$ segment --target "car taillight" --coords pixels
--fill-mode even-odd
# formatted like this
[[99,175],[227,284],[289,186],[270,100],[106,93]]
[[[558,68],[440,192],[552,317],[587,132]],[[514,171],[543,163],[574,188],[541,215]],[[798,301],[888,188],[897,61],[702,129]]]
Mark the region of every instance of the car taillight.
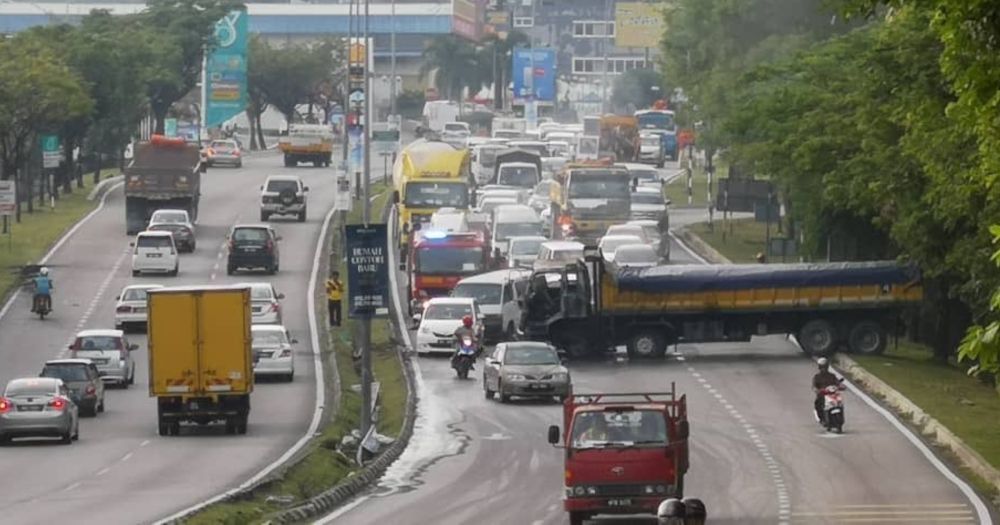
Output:
[[93,385],[87,385],[86,390],[85,388],[85,393],[89,395],[90,394],[95,394],[96,392],[96,387]]
[[240,152],[239,150],[235,150],[232,152],[233,156],[238,157],[240,156]]
[[285,358],[286,357],[290,357],[291,355],[291,350],[289,349],[283,349],[279,357]]
[[271,240],[267,240],[265,244],[265,250],[269,252],[272,251],[273,247],[273,243]]
[[235,249],[235,242],[232,240],[230,240],[228,244],[229,250],[231,251]]
[[271,306],[271,311],[276,313],[280,311],[280,304],[278,303],[272,303]]
[[61,398],[56,397],[48,403],[48,407],[58,410],[63,410],[66,406],[66,401]]
[[127,305],[121,305],[116,308],[116,312],[119,313],[129,313],[132,311],[132,307]]
[[0,397],[0,415],[8,412],[12,409],[12,405],[9,400]]

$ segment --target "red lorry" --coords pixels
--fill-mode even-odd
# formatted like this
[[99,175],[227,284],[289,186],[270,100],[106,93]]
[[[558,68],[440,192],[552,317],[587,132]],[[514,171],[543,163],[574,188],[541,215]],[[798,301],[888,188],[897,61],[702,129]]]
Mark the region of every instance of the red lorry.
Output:
[[672,383],[670,391],[663,393],[618,393],[572,394],[566,398],[563,409],[564,430],[555,425],[548,428],[548,442],[565,450],[564,506],[572,525],[578,525],[598,514],[656,514],[658,506],[667,498],[683,498],[684,476],[688,469],[688,443],[689,427],[686,411],[686,396],[677,397],[675,388]]
[[410,314],[421,311],[421,304],[432,297],[448,295],[458,281],[465,277],[486,271],[490,256],[485,235],[480,231],[466,232],[452,232],[434,229],[422,229],[415,232],[411,243],[407,269],[409,285]]

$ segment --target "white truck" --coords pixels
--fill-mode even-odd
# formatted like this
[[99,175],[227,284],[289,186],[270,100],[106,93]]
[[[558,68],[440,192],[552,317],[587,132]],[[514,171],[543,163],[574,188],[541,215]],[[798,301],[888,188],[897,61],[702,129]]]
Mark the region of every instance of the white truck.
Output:
[[425,103],[422,115],[424,123],[428,128],[436,132],[440,133],[445,130],[445,124],[455,122],[460,114],[460,106],[455,102],[444,100],[430,101]]

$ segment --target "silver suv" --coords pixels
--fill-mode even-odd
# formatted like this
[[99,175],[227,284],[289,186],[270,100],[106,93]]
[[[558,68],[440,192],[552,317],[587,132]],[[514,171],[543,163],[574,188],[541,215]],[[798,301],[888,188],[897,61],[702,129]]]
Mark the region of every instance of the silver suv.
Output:
[[292,175],[273,175],[268,177],[265,183],[261,188],[260,221],[268,221],[271,215],[295,215],[299,223],[306,220],[307,210],[306,193],[310,190],[303,183],[300,177]]

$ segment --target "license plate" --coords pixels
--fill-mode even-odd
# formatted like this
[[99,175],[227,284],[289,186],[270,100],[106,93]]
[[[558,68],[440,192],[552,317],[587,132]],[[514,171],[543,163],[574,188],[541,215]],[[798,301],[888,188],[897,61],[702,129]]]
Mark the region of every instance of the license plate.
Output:
[[92,363],[100,365],[106,364],[110,361],[107,359],[91,359]]
[[544,389],[548,387],[549,386],[543,383],[531,383],[528,388],[535,389]]
[[242,248],[244,252],[245,251],[250,252],[254,252],[259,250],[259,248],[255,246],[246,246]]
[[841,409],[839,408],[833,408],[835,409],[831,409],[830,412],[832,414],[837,414],[841,413]]
[[39,405],[29,405],[25,406],[18,406],[18,411],[31,412],[37,412],[42,411],[43,406]]
[[439,339],[438,342],[438,344],[444,345],[448,345],[452,343],[452,341],[448,339]]
[[627,507],[632,505],[632,500],[629,498],[618,498],[614,499],[608,499],[608,507]]
[[134,307],[133,310],[134,313],[145,313],[146,311],[146,307]]
[[198,402],[194,401],[191,401],[189,404],[189,409],[194,410],[198,410],[199,408],[199,406]]
[[160,258],[162,255],[158,253],[150,253],[145,255],[148,258]]

